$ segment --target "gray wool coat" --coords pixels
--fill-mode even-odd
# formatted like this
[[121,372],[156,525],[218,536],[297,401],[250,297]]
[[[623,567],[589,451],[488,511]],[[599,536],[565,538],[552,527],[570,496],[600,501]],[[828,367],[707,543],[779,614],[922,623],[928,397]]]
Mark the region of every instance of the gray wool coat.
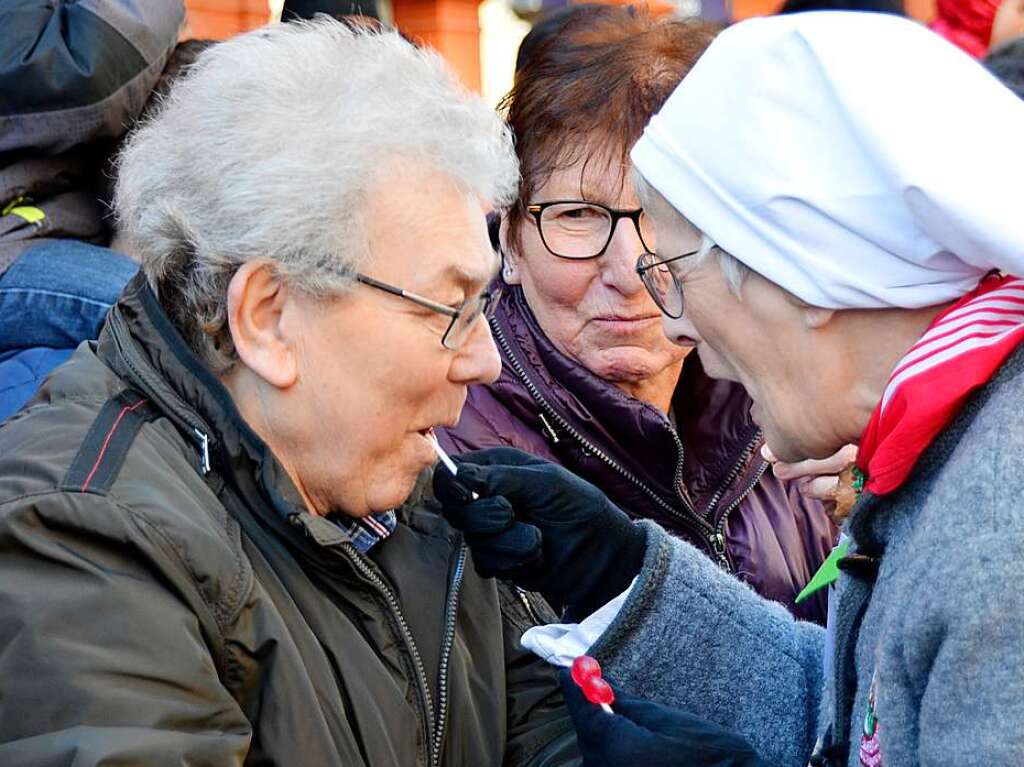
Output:
[[800,621],[725,574],[697,550],[648,523],[648,550],[644,569],[623,609],[592,649],[610,679],[624,689],[697,713],[746,735],[769,764],[779,767],[806,766],[817,738],[831,726],[839,742],[849,747],[847,764],[857,765],[869,687],[876,680],[876,708],[884,767],[956,765],[1024,765],[1024,493],[1024,352],[1018,350],[985,388],[976,393],[920,460],[906,484],[886,497],[865,496],[854,510],[845,529],[854,542],[850,550],[879,556],[878,576],[843,574],[835,590],[835,651],[830,654],[832,667],[841,671],[823,679],[825,631]]

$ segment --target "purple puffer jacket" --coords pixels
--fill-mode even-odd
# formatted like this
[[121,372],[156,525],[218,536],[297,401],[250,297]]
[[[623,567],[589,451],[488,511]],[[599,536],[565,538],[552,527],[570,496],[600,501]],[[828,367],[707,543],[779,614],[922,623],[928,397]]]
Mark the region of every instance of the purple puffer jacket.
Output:
[[824,591],[797,606],[794,599],[831,550],[837,531],[819,504],[805,499],[793,484],[776,479],[760,456],[761,434],[749,417],[750,399],[740,385],[711,379],[704,374],[696,354],[689,354],[672,404],[677,428],[656,408],[630,396],[560,353],[541,331],[519,288],[507,288],[490,323],[503,360],[502,372],[495,384],[471,387],[458,427],[438,434],[444,447],[455,453],[496,446],[512,446],[561,464],[601,488],[623,510],[635,517],[651,519],[702,549],[762,595],[785,605],[796,617],[824,624],[826,607]]

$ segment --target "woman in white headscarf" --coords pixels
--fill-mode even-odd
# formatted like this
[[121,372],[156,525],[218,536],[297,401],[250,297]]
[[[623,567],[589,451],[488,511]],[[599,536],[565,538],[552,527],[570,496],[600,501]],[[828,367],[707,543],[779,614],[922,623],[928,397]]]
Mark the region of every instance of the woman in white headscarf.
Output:
[[[1019,191],[1024,172],[1024,104],[963,53],[919,25],[887,15],[822,12],[745,22],[721,35],[649,125],[632,154],[645,208],[657,223],[659,253],[643,257],[637,269],[666,315],[665,332],[678,343],[695,346],[709,374],[743,383],[755,403],[752,413],[780,461],[824,458],[849,441],[860,444],[857,468],[845,481],[860,497],[845,525],[846,538],[810,587],[834,585],[829,632],[798,622],[718,570],[694,549],[646,524],[646,559],[623,606],[590,649],[618,687],[688,710],[745,734],[767,763],[780,766],[825,765],[1024,765],[1024,591],[1018,582],[1024,539],[1024,281],[1024,218]],[[488,466],[463,466],[458,477],[479,493],[507,496],[519,523],[540,528],[544,558],[528,570],[550,590],[582,588],[563,579],[556,568],[574,557],[610,562],[614,541],[588,539],[584,531],[610,525],[618,511],[563,475],[495,460]],[[560,505],[560,520],[545,521],[544,506]],[[491,540],[481,535],[472,545],[480,557]],[[602,579],[594,574],[585,586],[599,591]],[[529,471],[533,484],[515,481]]]

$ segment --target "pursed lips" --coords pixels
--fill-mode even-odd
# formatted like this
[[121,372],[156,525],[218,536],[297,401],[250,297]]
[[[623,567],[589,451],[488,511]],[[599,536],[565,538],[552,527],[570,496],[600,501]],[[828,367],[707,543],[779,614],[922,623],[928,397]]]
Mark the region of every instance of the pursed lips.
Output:
[[450,418],[438,421],[432,425],[421,429],[416,429],[415,432],[429,439],[434,438],[434,430],[438,428],[445,429],[452,429],[457,425],[459,418],[457,417],[455,419]]
[[657,319],[657,315],[644,315],[642,316],[602,316],[592,318],[591,322],[595,323],[597,327],[607,331],[627,334],[644,331]]

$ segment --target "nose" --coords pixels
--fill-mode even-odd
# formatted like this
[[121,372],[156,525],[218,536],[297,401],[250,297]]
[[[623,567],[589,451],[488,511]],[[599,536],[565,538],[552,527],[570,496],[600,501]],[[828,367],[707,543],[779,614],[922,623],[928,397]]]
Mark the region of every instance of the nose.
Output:
[[613,235],[603,255],[599,258],[601,269],[601,277],[603,282],[625,296],[631,297],[645,290],[636,272],[636,264],[638,257],[646,250],[632,221],[621,217],[617,222]]
[[501,371],[501,359],[486,317],[480,317],[476,322],[471,333],[455,353],[449,372],[449,381],[465,385],[491,383],[497,379]]
[[667,338],[673,343],[680,346],[689,347],[695,346],[701,339],[696,329],[684,311],[683,316],[677,319],[662,314],[662,324],[663,330]]

